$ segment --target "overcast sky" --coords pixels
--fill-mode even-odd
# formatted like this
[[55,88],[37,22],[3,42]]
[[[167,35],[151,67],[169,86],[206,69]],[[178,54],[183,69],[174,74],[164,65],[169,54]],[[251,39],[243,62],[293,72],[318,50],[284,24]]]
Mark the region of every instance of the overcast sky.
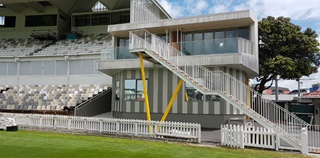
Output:
[[[169,13],[173,18],[181,17],[198,15],[216,13],[232,11],[245,10],[249,9],[253,11],[257,16],[259,20],[270,15],[276,17],[281,16],[290,17],[293,23],[300,26],[304,29],[309,27],[317,31],[318,35],[320,35],[320,0],[157,0]],[[320,83],[320,73],[316,73],[318,74],[313,74],[308,77],[302,77],[302,88],[310,88],[312,84],[316,83]],[[286,81],[279,81],[279,86],[288,87],[290,90],[297,89],[297,82],[285,80]],[[318,37],[318,41],[320,41],[320,37]]]

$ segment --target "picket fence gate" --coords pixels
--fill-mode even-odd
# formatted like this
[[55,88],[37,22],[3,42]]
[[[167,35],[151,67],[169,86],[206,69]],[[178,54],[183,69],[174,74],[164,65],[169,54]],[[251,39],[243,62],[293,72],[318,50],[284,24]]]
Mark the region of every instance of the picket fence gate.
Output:
[[261,127],[255,127],[253,126],[249,127],[241,125],[230,125],[226,124],[228,125],[221,125],[221,144],[227,146],[240,148],[244,148],[244,146],[258,147],[265,148],[274,149],[278,150],[279,148],[278,144],[280,144],[279,134],[272,132],[269,130],[265,128]]
[[[308,146],[308,129],[306,128],[301,129],[301,135],[296,137],[300,137],[301,141],[301,148],[297,148],[291,147],[281,146],[280,141],[280,134],[263,127],[248,126],[238,125],[231,125],[227,124],[225,125],[221,125],[221,145],[223,145],[238,148],[244,148],[245,146],[252,147],[265,148],[279,150],[279,148],[284,149],[288,149],[301,151],[303,154],[307,154],[311,150],[310,145]],[[317,151],[314,148],[313,149],[313,151]],[[309,136],[309,141],[310,139],[310,134]]]
[[118,119],[112,118],[83,117],[73,116],[51,115],[25,114],[0,113],[0,116],[5,117],[11,117],[15,119],[17,125],[23,128],[31,129],[48,130],[63,132],[78,133],[85,133],[108,134],[113,134],[126,135],[139,136],[160,138],[182,140],[201,143],[201,125],[194,123],[170,122],[151,121],[143,120]]

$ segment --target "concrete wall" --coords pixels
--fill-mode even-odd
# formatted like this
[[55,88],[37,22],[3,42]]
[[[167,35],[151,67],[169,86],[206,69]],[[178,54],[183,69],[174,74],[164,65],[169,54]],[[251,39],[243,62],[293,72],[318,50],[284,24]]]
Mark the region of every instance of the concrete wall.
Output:
[[95,98],[91,101],[81,107],[81,108],[76,111],[76,116],[93,116],[108,112],[112,111],[111,110],[111,100],[112,92],[111,90],[105,94],[100,95]]
[[60,76],[18,76],[12,77],[14,76],[4,77],[0,76],[0,85],[50,85],[79,84],[104,84],[111,85],[112,81],[111,77],[104,74],[95,74],[91,75],[80,75]]

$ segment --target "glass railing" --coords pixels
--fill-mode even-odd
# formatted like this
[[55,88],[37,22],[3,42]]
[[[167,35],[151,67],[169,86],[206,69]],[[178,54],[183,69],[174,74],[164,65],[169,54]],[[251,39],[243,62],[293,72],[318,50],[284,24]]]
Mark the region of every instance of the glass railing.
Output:
[[[221,54],[242,53],[249,54],[253,55],[253,43],[248,40],[241,38],[225,38],[223,39],[202,40],[194,41],[188,41],[177,43],[170,43],[170,45],[176,48],[186,55],[200,55]],[[102,53],[102,60],[108,60],[127,59],[131,59],[138,58],[138,57],[129,53],[129,47],[114,47],[116,48],[111,48]]]
[[127,46],[125,47],[119,47],[111,48],[107,50],[101,54],[102,56],[102,60],[109,60],[126,59],[131,59],[138,58],[138,57],[134,55],[129,52],[129,47]]
[[[187,41],[179,43],[178,42],[179,46],[178,47],[181,47],[180,51],[187,55],[201,55],[218,54],[239,53],[243,53],[252,54],[253,50],[252,47],[252,43],[248,40],[240,38],[225,38],[223,39],[202,40],[194,41]],[[175,47],[177,48],[177,46],[173,46]]]

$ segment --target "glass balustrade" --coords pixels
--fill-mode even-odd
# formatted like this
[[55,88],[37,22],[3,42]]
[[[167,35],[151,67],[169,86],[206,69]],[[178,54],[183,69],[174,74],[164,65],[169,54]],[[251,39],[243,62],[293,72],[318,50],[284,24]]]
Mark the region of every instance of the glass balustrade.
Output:
[[[252,46],[253,46],[251,41],[241,38],[224,38],[222,39],[205,40],[191,41],[186,41],[178,43],[171,43],[169,44],[178,49],[187,55],[203,55],[218,54],[222,54],[241,53],[252,54],[253,50]],[[102,59],[105,60],[131,59],[138,58],[138,57],[134,55],[129,52],[129,47],[125,46],[122,47],[117,47],[106,50],[107,51],[102,54]]]

